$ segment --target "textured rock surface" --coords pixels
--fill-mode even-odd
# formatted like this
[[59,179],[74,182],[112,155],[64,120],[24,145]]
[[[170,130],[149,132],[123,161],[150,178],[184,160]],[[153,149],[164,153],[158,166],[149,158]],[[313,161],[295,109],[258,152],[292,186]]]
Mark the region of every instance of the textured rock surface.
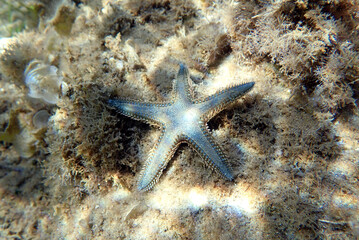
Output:
[[[0,15],[2,26],[11,28],[0,32],[4,38],[0,42],[0,209],[0,238],[13,239],[315,239],[356,239],[359,234],[358,184],[359,122],[357,103],[359,88],[359,71],[358,2],[346,0],[332,1],[215,1],[119,0],[69,1],[16,1],[13,22],[5,23],[8,15]],[[155,102],[167,99],[172,88],[172,80],[177,75],[179,61],[187,64],[190,71],[195,97],[206,97],[225,87],[242,82],[255,81],[255,86],[249,94],[213,118],[208,124],[212,134],[228,156],[228,163],[233,169],[234,181],[225,181],[208,169],[200,157],[185,144],[181,145],[154,188],[146,193],[135,190],[140,170],[159,133],[156,129],[122,116],[107,105],[108,99],[119,97]],[[29,98],[23,74],[28,64],[35,59],[56,67],[58,75],[67,86],[66,91],[62,91],[55,105]],[[36,114],[45,110],[50,116],[46,128],[36,126]],[[5,13],[10,2],[4,1],[0,11]],[[31,155],[25,155],[22,149],[31,149]],[[13,31],[19,20],[23,27]]]

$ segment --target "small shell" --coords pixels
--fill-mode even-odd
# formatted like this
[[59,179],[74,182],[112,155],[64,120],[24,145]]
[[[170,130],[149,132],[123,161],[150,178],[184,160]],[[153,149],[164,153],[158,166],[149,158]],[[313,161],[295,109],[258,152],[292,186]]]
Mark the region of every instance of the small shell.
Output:
[[46,128],[47,126],[48,120],[51,115],[45,110],[41,110],[37,112],[36,112],[32,118],[32,121],[35,128],[38,129]]
[[65,83],[62,81],[62,77],[57,74],[58,70],[55,66],[49,65],[42,62],[38,60],[32,60],[28,65],[24,73],[25,79],[25,83],[29,90],[28,96],[34,98],[41,99],[46,102],[51,104],[55,104],[59,101],[59,96],[61,93],[61,86]]

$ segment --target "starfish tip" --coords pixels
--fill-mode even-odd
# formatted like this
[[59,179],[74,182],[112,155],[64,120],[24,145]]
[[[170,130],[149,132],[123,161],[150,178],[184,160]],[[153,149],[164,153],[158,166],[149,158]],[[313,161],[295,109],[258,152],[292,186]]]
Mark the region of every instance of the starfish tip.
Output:
[[253,87],[255,84],[255,82],[247,82],[249,83],[245,83],[244,86],[246,87],[246,91],[249,91],[252,87],[253,89]]
[[108,102],[109,105],[114,106],[115,104],[115,100],[111,99],[109,99]]
[[187,71],[188,71],[186,65],[182,63],[179,63],[180,67],[178,74],[179,75],[181,76],[182,75]]

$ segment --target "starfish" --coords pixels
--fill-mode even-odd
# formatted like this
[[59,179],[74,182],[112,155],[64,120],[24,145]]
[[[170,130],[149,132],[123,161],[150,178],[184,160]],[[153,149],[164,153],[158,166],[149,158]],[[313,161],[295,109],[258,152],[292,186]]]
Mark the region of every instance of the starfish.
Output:
[[147,161],[145,162],[138,185],[138,190],[146,191],[152,188],[160,177],[167,164],[174,154],[179,145],[184,142],[197,151],[207,164],[224,178],[228,180],[233,180],[233,176],[230,169],[227,165],[227,159],[220,147],[215,142],[207,127],[207,122],[218,113],[223,110],[226,106],[245,94],[254,86],[254,82],[241,84],[219,91],[215,94],[202,99],[194,100],[189,85],[189,75],[187,67],[181,63],[179,71],[174,84],[171,101],[160,103],[148,103],[130,100],[118,99],[108,101],[109,105],[117,108],[120,113],[134,119],[143,121],[152,125],[159,126],[161,130],[161,134]]

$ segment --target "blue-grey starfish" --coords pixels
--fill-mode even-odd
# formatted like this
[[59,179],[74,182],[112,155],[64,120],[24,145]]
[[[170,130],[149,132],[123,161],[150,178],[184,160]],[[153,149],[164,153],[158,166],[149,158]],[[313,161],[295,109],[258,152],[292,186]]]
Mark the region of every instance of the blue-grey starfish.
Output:
[[200,100],[194,100],[189,87],[189,75],[188,70],[185,65],[180,64],[180,68],[175,82],[171,101],[163,103],[147,103],[129,100],[109,100],[109,104],[115,107],[124,115],[137,120],[141,120],[161,128],[162,133],[143,169],[138,186],[138,190],[148,190],[152,188],[161,175],[167,164],[172,157],[178,147],[182,142],[186,142],[198,152],[208,165],[226,179],[233,180],[233,176],[227,164],[227,160],[221,149],[215,142],[212,136],[208,131],[206,123],[229,104],[245,94],[254,86],[254,82],[236,85],[218,92],[215,94]]

